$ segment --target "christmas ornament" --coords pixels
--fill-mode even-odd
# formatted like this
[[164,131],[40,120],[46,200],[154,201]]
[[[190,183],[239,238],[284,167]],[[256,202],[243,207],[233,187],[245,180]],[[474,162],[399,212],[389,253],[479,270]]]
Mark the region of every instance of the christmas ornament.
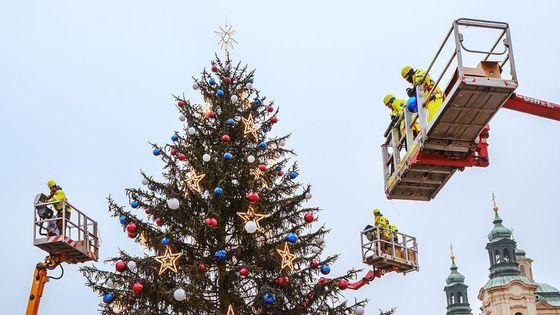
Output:
[[226,123],[228,126],[232,126],[235,125],[235,120],[231,118],[229,118],[226,122]]
[[147,215],[151,214],[151,211],[148,207],[147,209],[146,207],[145,212]]
[[230,136],[226,134],[222,136],[221,139],[223,142],[229,142],[230,140]]
[[306,199],[311,199],[312,198],[312,194],[310,193],[306,193],[305,196]]
[[150,184],[149,183],[148,188],[153,191],[156,190],[156,185],[154,184]]
[[296,257],[294,254],[290,253],[289,246],[287,242],[284,243],[284,248],[282,249],[277,249],[277,251],[281,257],[282,258],[281,269],[287,268],[291,271],[293,271],[293,261],[294,261]]
[[198,90],[199,88],[198,84],[196,83],[195,82],[192,86],[192,87],[194,90]]
[[177,104],[179,107],[183,107],[185,104],[185,102],[181,100],[180,99],[177,103]]
[[232,95],[230,99],[232,103],[236,103],[239,99],[237,95]]
[[115,288],[115,285],[112,279],[109,278],[105,283],[105,284],[108,288],[113,289]]
[[224,95],[224,91],[220,89],[218,89],[216,93],[217,96],[223,96]]
[[264,133],[268,133],[269,132],[269,128],[265,127],[262,129]]
[[135,200],[136,201],[132,201],[130,205],[131,205],[132,208],[137,208],[140,204],[139,202]]
[[177,151],[175,149],[171,149],[170,152],[170,154],[174,156],[175,154],[176,156]]
[[253,88],[252,83],[247,83],[246,86],[247,89],[250,90]]
[[245,268],[241,268],[239,272],[239,273],[242,277],[246,277],[249,273],[249,270],[248,269],[244,267]]
[[324,243],[324,238],[319,236],[314,239],[315,243],[319,245],[323,243]]
[[227,21],[223,28],[220,26],[218,31],[214,31],[214,32],[218,37],[220,39],[218,44],[220,45],[221,49],[226,51],[227,56],[229,56],[228,49],[229,48],[234,48],[234,44],[238,43],[233,37],[236,31],[234,30],[232,26],[227,24]]
[[132,271],[135,271],[137,267],[137,266],[136,262],[132,261],[128,261],[130,262],[127,262],[127,268]]
[[215,118],[217,116],[215,112],[213,111],[208,111],[206,114],[207,117],[211,118]]
[[235,313],[232,305],[231,304],[228,306],[228,310],[226,315],[235,315]]
[[314,254],[319,254],[321,252],[321,248],[317,247],[318,246],[313,246],[311,250]]
[[358,315],[363,315],[365,313],[365,309],[361,306],[357,306],[355,309],[355,314]]
[[251,192],[247,194],[247,198],[251,203],[255,203],[259,201],[260,198],[259,197],[258,193],[254,192]]
[[196,131],[194,127],[189,127],[188,132],[191,136],[192,135],[196,133]]
[[182,161],[185,160],[186,156],[185,155],[181,153],[181,154],[178,155],[178,159]]
[[184,289],[182,288],[178,288],[174,291],[173,295],[174,299],[178,301],[184,301],[186,298],[186,293]]
[[132,289],[134,293],[139,294],[142,292],[144,287],[142,283],[138,282],[137,282],[133,285]]
[[206,270],[207,269],[205,264],[201,263],[199,263],[198,268],[199,271],[201,272],[205,272]]
[[223,194],[223,189],[221,187],[217,187],[214,189],[214,193],[219,196]]
[[224,81],[226,84],[231,84],[232,82],[232,81],[230,77],[226,77],[225,76]]
[[295,179],[298,175],[298,173],[294,171],[291,171],[289,174],[289,175],[291,179]]
[[264,150],[265,149],[267,148],[267,143],[265,141],[261,141],[259,144],[259,148]]
[[256,106],[257,105],[261,105],[262,103],[262,101],[260,99],[256,98],[255,101]]
[[276,298],[275,294],[273,294],[266,292],[263,296],[263,301],[268,304],[274,304],[276,302]]
[[159,226],[161,226],[163,223],[162,219],[158,217],[158,218],[155,219],[155,223]]
[[120,260],[118,261],[117,261],[115,265],[116,271],[121,272],[122,272],[126,271],[127,265],[124,261]]
[[211,85],[215,85],[216,83],[215,79],[211,78],[209,81],[210,86]]
[[329,265],[325,265],[321,266],[321,270],[320,268],[322,274],[326,275],[330,273],[331,269]]
[[255,162],[255,157],[251,155],[250,154],[247,158],[247,160],[250,164],[251,163]]
[[280,177],[284,175],[285,174],[281,171],[278,171],[277,174],[278,177]]
[[163,238],[162,241],[162,245],[166,246],[169,245],[170,241],[168,238]]
[[127,217],[125,215],[121,215],[119,218],[120,223],[121,225],[125,225],[127,222]]
[[202,158],[204,162],[206,162],[210,161],[211,158],[209,154],[204,154]]
[[212,71],[215,72],[219,69],[218,68],[216,65],[212,65],[211,68]]
[[231,153],[227,152],[225,152],[223,157],[225,158],[223,159],[230,160],[231,160],[233,156],[232,155]]
[[288,276],[284,276],[284,280],[283,283],[284,285],[288,285],[290,281]]
[[184,115],[180,115],[179,118],[180,121],[183,122],[187,119],[186,118]]
[[[244,223],[248,223],[250,221],[254,222],[256,226],[257,229],[260,229],[260,225],[259,222],[266,217],[266,215],[257,213],[256,214],[254,208],[251,204],[246,212],[237,212],[237,215],[242,219]],[[250,233],[252,232],[246,231]]]
[[285,140],[280,140],[279,142],[279,146],[282,147],[286,146],[285,145]]
[[338,286],[341,290],[344,290],[349,287],[348,286],[349,284],[347,280],[342,279],[342,280],[339,281]]
[[311,268],[315,269],[319,266],[319,262],[315,259],[312,259],[311,263],[310,264]]
[[262,172],[254,169],[251,169],[250,171],[250,175],[252,175],[255,181],[259,182],[265,189],[269,189],[269,186],[265,176],[263,176]]
[[245,223],[245,227],[244,227],[247,233],[252,234],[256,232],[258,228],[256,223],[254,222],[256,221],[248,221]]
[[215,252],[214,257],[219,260],[225,260],[227,256],[227,252],[224,250],[219,250]]
[[218,222],[217,219],[212,217],[211,219],[210,217],[210,226],[214,228],[218,226]]
[[112,302],[114,298],[113,293],[106,293],[103,297],[103,302],[107,304],[111,303]]
[[271,122],[274,124],[278,122],[279,121],[277,117],[275,116],[271,118]]
[[170,198],[172,199],[167,200],[167,205],[170,209],[175,210],[179,208],[180,207],[180,203],[178,199],[174,198]]
[[130,233],[135,233],[136,231],[136,224],[132,223],[129,223],[126,228],[127,232]]
[[136,236],[136,234],[134,233],[129,233],[131,232],[127,233],[129,238],[135,238]]
[[296,233],[292,232],[291,232],[286,236],[286,240],[292,244],[296,243],[298,239],[298,237]]
[[254,84],[254,78],[252,77],[248,77],[248,82],[252,84],[253,82]]
[[178,136],[175,134],[171,136],[171,140],[174,142],[178,140]]
[[276,283],[279,285],[283,285],[284,283],[284,278],[280,276],[278,278],[277,276]]
[[305,221],[308,223],[310,223],[314,221],[314,215],[311,213],[306,213],[304,216]]
[[258,168],[259,168],[259,170],[264,172],[265,170],[266,172],[266,165],[262,164],[260,164]]
[[255,124],[253,118],[251,114],[249,114],[248,118],[241,117],[241,119],[244,125],[244,135],[251,134],[255,139],[256,142],[258,140],[258,136],[257,131],[259,129]]
[[154,156],[158,156],[160,154],[160,150],[156,148],[156,149],[153,150],[153,154]]
[[143,180],[142,178],[142,184],[144,185],[148,185],[149,181],[148,180],[144,178]]
[[182,253],[173,253],[170,247],[171,246],[166,246],[165,254],[161,256],[157,256],[153,258],[162,265],[160,265],[160,268],[158,274],[160,275],[167,270],[174,271],[172,272],[177,272],[177,268],[176,263],[178,259],[182,256]]
[[[202,174],[198,175],[194,169],[191,169],[189,173],[190,175],[188,179],[184,181],[184,188],[185,190],[189,189],[198,192],[196,193],[201,193],[201,190],[200,183],[205,176],[205,174]],[[187,198],[188,192],[186,191],[184,192],[185,198]]]
[[268,112],[273,112],[274,110],[273,106],[268,106],[267,109]]

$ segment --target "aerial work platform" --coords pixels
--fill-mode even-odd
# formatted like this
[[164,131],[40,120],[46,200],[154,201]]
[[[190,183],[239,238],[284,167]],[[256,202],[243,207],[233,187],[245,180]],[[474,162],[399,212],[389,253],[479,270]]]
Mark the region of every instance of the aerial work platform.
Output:
[[[385,134],[386,140],[382,147],[385,187],[386,196],[390,199],[423,200],[427,201],[433,199],[456,171],[475,166],[482,167],[488,166],[487,138],[489,129],[488,124],[497,112],[512,95],[518,86],[508,23],[465,19],[460,19],[455,21],[427,70],[425,75],[429,75],[443,50],[450,42],[453,47],[453,52],[429,91],[425,91],[421,85],[415,86],[419,113],[412,113],[406,108],[398,120],[390,125]],[[496,31],[500,33],[489,51],[485,51],[466,48],[462,31],[465,27]],[[444,96],[443,102],[431,121],[427,120],[428,112],[425,106],[425,98],[430,99],[444,77],[450,81],[442,89]],[[465,67],[463,63],[466,55],[479,57],[474,58],[478,64],[476,67]],[[412,127],[415,123],[420,126],[420,131],[415,135]],[[503,70],[507,66],[511,72],[507,78]],[[453,63],[457,65],[454,71],[448,71]],[[495,51],[501,42],[503,50]],[[405,125],[404,132],[400,127],[403,120]]]
[[[90,261],[97,261],[99,256],[99,243],[97,222],[93,220],[78,209],[65,200],[47,202],[45,194],[40,194],[35,198],[34,207],[34,224],[33,245],[38,247],[47,252],[52,256],[57,258],[58,262],[64,262],[72,264]],[[70,220],[64,216],[60,217],[55,216],[54,206],[58,204],[62,204],[62,213],[66,213],[67,209],[70,209]],[[56,225],[57,221],[63,225],[60,231]]]

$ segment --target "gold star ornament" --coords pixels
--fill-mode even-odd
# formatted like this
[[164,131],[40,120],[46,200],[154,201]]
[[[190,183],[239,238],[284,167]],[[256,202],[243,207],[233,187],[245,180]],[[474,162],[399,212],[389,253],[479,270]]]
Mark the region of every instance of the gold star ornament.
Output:
[[182,253],[173,253],[170,247],[166,245],[166,250],[164,255],[162,256],[155,256],[157,257],[153,258],[161,264],[159,271],[159,275],[163,274],[166,270],[170,270],[174,272],[177,272],[177,268],[176,264],[178,259],[182,256]]
[[241,117],[241,119],[244,125],[244,135],[250,134],[251,135],[255,138],[255,141],[258,141],[258,137],[257,132],[258,128],[254,122],[254,120],[251,114],[250,114],[248,118]]
[[290,252],[289,246],[287,242],[285,242],[284,247],[283,249],[277,249],[277,251],[281,257],[282,258],[281,269],[287,268],[291,271],[293,271],[293,261],[295,260],[296,256]]
[[263,214],[256,213],[252,205],[251,204],[246,212],[237,212],[237,214],[243,221],[245,223],[249,221],[254,221],[257,227],[257,229],[260,229],[260,226],[259,221],[265,218],[267,216]]
[[250,171],[250,175],[252,175],[255,181],[260,182],[263,188],[269,189],[269,186],[265,177],[263,176],[262,171],[261,171],[257,169],[251,169]]
[[226,315],[235,315],[235,313],[232,305],[231,304],[228,306],[228,310]]
[[[188,179],[184,181],[184,185],[185,189],[188,189],[201,193],[201,190],[200,183],[205,176],[205,174],[202,174],[198,175],[194,169],[191,169],[190,173],[190,177]],[[186,199],[188,193],[186,190],[185,193],[185,197]]]

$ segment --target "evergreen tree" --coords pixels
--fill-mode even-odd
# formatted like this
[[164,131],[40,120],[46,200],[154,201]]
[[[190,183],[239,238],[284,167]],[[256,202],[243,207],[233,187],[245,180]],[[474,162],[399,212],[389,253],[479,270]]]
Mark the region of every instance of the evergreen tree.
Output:
[[202,94],[206,104],[194,104],[182,97],[176,97],[180,120],[184,122],[182,130],[173,134],[171,144],[153,146],[153,154],[164,162],[163,181],[142,173],[146,187],[126,189],[131,208],[121,206],[109,197],[109,213],[117,218],[132,239],[148,249],[149,255],[134,257],[123,251],[108,261],[117,271],[105,271],[94,266],[81,268],[89,286],[103,297],[102,314],[343,314],[354,314],[355,307],[363,305],[366,301],[348,303],[341,294],[357,271],[335,272],[341,276],[330,279],[321,276],[328,273],[337,256],[323,257],[325,228],[311,226],[320,208],[305,206],[311,197],[310,186],[296,182],[299,171],[297,165],[288,160],[295,152],[284,147],[287,136],[273,137],[269,133],[277,121],[278,109],[253,87],[253,73],[239,63],[233,66],[227,54],[224,62],[217,57],[212,62],[211,71],[203,70],[201,78],[195,80],[193,88]]

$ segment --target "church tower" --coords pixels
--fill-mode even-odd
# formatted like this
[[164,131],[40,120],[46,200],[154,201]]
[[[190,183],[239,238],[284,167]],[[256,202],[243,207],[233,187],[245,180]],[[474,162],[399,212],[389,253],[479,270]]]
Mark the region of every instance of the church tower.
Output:
[[464,284],[465,277],[457,271],[459,269],[455,263],[455,257],[451,249],[451,256],[452,264],[450,269],[451,271],[450,275],[446,278],[446,285],[444,289],[447,297],[447,311],[446,315],[472,315],[472,311],[469,304],[468,298],[468,294],[467,290],[468,286]]

